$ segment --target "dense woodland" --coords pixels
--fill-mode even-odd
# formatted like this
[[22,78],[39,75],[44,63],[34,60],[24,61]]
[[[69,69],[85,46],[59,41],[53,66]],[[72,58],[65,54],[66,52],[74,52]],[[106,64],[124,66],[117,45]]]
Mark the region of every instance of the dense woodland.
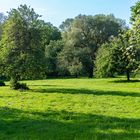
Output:
[[127,76],[127,80],[131,80],[130,79],[131,74],[136,75],[140,70],[140,2],[137,2],[136,5],[131,8],[131,20],[130,18],[131,26],[129,27],[127,26],[124,20],[116,18],[113,14],[107,15],[100,14],[96,15],[79,15],[72,19],[68,18],[58,28],[52,25],[51,23],[41,20],[41,16],[36,13],[32,8],[25,5],[21,5],[16,9],[12,9],[6,17],[3,13],[0,13],[0,72],[1,78],[6,77],[7,79],[11,79],[11,86],[15,89],[21,86],[18,82],[19,80],[28,79],[44,79],[48,77],[61,77],[72,76],[77,77],[82,76],[86,76],[90,78],[95,77],[101,78],[105,77],[114,77],[121,74],[125,74]]

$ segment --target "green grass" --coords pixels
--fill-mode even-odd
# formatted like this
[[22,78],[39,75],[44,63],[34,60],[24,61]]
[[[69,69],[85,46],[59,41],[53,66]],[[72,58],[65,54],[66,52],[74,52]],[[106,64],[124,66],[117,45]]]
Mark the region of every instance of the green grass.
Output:
[[55,79],[53,80],[49,80],[27,81],[25,82],[29,85],[30,89],[29,91],[16,91],[10,90],[9,86],[4,87],[0,87],[0,140],[140,140],[140,82],[136,81],[130,82],[119,81],[119,79]]

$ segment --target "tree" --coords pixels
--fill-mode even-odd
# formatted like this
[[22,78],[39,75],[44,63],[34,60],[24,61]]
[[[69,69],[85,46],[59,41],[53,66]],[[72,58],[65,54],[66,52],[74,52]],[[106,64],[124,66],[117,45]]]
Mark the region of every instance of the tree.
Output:
[[140,1],[136,3],[135,6],[134,5],[131,9],[131,20],[132,26],[130,34],[130,44],[134,47],[136,48],[136,58],[139,64],[139,66],[137,70],[135,71],[140,71],[140,27],[139,29],[140,25]]
[[135,46],[133,46],[130,42],[130,31],[128,31],[121,36],[120,37],[121,48],[120,49],[121,53],[120,54],[121,56],[118,60],[118,58],[115,60],[120,62],[119,64],[121,67],[121,71],[125,72],[127,77],[128,82],[130,79],[130,73],[134,71],[138,68],[138,63],[136,55],[137,51]]
[[[100,71],[95,72],[100,76],[107,76],[114,75],[116,72],[120,74],[121,72],[121,74],[125,73],[129,82],[130,78],[130,73],[135,71],[138,67],[138,63],[136,55],[136,48],[130,44],[129,40],[130,36],[129,31],[125,33],[118,38],[115,38],[108,43],[102,46],[102,47],[104,47],[105,52],[102,52],[98,53],[97,57],[96,68],[96,69]],[[103,51],[103,48],[101,50]]]
[[[68,31],[64,32],[63,37],[63,38],[66,42],[66,46],[73,47],[76,49],[72,49],[70,50],[75,50],[79,48],[88,48],[90,51],[90,57],[92,58],[92,62],[95,62],[96,54],[96,53],[98,49],[103,43],[107,42],[110,38],[110,37],[117,36],[122,29],[125,28],[123,20],[117,19],[112,15],[104,16],[106,15],[98,15],[92,16],[80,15],[76,17],[72,23]],[[93,64],[88,67],[90,68],[88,71],[88,76],[92,78],[93,74],[94,63],[91,63]]]
[[[3,71],[5,75],[10,77],[14,82],[15,86],[18,85],[17,81],[21,79],[32,78],[40,77],[43,73],[44,69],[45,57],[44,49],[46,48],[41,45],[41,32],[39,26],[40,28],[40,21],[37,19],[41,16],[35,13],[33,9],[24,5],[19,5],[21,6],[17,8],[19,9],[12,9],[9,13],[8,19],[6,21],[3,28],[3,34],[1,42],[0,54],[0,58],[2,61]],[[17,87],[12,87],[15,88]]]

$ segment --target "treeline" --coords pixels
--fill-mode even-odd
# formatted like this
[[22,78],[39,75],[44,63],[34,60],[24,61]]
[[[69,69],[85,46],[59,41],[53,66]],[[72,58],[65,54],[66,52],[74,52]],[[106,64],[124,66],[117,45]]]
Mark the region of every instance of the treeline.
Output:
[[137,2],[136,5],[131,8],[132,13],[131,20],[132,27],[129,29],[126,25],[124,20],[116,18],[112,14],[108,15],[99,14],[94,16],[90,15],[79,15],[72,19],[67,19],[61,24],[59,28],[54,27],[51,23],[48,23],[40,19],[40,15],[39,15],[31,8],[26,5],[20,5],[17,9],[13,9],[9,12],[7,17],[1,13],[0,16],[0,75],[5,76],[11,78],[16,84],[18,80],[25,79],[33,79],[50,77],[67,76],[72,76],[79,77],[77,76],[100,77],[113,77],[117,75],[126,73],[128,80],[131,72],[135,72],[139,71],[140,67],[140,12],[140,2]]

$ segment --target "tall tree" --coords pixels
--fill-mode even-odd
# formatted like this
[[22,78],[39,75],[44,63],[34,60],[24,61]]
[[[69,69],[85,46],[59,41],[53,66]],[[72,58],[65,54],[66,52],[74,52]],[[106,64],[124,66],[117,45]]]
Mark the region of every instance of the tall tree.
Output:
[[136,56],[139,63],[139,66],[137,70],[139,73],[140,69],[140,27],[139,29],[140,25],[140,1],[138,1],[131,9],[131,20],[132,26],[130,34],[130,42],[131,46],[135,47],[136,49]]
[[12,79],[13,79],[14,83],[18,83],[16,82],[21,79],[31,77],[29,78],[34,78],[41,75],[43,73],[45,60],[45,49],[46,48],[41,45],[41,32],[39,26],[40,28],[40,22],[38,19],[40,16],[37,14],[35,12],[32,8],[28,7],[25,5],[19,5],[21,6],[17,8],[19,9],[12,9],[9,13],[8,19],[7,20],[4,25],[3,30],[3,34],[1,42],[0,55],[1,60],[3,65],[2,65],[4,69],[3,72]]

